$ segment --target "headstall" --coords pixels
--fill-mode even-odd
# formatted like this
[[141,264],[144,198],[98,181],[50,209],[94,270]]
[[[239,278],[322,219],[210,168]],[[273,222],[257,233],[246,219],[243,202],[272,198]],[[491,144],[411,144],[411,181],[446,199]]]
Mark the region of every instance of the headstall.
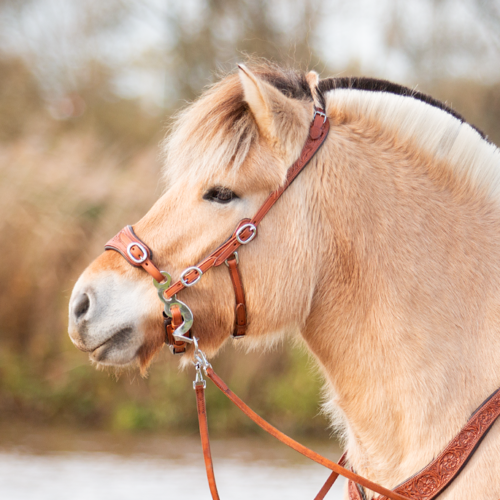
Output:
[[105,244],[105,249],[118,251],[131,265],[142,268],[151,275],[159,297],[164,305],[163,313],[166,341],[173,354],[184,354],[188,344],[193,344],[196,378],[193,384],[196,393],[200,432],[209,486],[213,500],[219,500],[210,449],[204,392],[206,385],[202,372],[235,404],[250,418],[267,432],[295,450],[333,471],[314,500],[323,500],[339,475],[349,478],[348,492],[350,500],[365,500],[364,487],[382,495],[376,500],[433,500],[452,482],[466,464],[479,444],[500,414],[500,390],[495,392],[473,415],[462,430],[450,443],[445,450],[424,469],[393,490],[389,490],[345,468],[346,452],[337,463],[323,457],[290,438],[261,418],[233,393],[213,370],[205,355],[198,347],[198,339],[192,336],[193,315],[189,307],[177,298],[177,293],[188,287],[194,286],[210,268],[226,264],[229,270],[236,297],[235,322],[232,338],[245,337],[247,321],[246,304],[242,280],[238,269],[239,259],[237,251],[240,246],[248,244],[256,237],[259,223],[323,144],[328,134],[330,125],[324,110],[315,108],[307,140],[298,159],[288,170],[285,183],[279,188],[272,192],[252,219],[243,219],[237,226],[231,237],[197,265],[185,269],[173,284],[168,272],[159,270],[153,262],[153,254],[150,248],[136,236],[131,226],[127,226]]

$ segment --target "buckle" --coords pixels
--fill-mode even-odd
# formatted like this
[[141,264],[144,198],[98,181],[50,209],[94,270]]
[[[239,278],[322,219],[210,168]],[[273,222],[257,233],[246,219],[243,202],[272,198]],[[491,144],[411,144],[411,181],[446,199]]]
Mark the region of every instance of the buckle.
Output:
[[317,115],[318,115],[323,117],[323,124],[326,122],[327,116],[325,112],[321,110],[315,108],[314,114],[313,117],[313,121],[312,119],[313,123]]
[[[235,236],[238,242],[243,245],[248,243],[254,239],[257,233],[257,229],[255,225],[251,223],[247,223],[240,227],[236,232]],[[252,232],[250,236],[245,240],[241,240],[241,233],[246,229],[250,229]]]
[[[181,274],[179,278],[182,284],[186,287],[190,287],[196,284],[201,278],[203,274],[203,271],[198,267],[194,266],[186,268]],[[190,271],[195,271],[199,274],[198,275],[192,282],[188,282],[185,277]]]
[[[126,250],[127,254],[131,260],[137,264],[141,264],[147,260],[148,256],[146,249],[141,243],[137,242],[133,242],[128,245]],[[137,246],[141,251],[143,255],[141,257],[137,258],[132,255],[131,250],[133,246]]]

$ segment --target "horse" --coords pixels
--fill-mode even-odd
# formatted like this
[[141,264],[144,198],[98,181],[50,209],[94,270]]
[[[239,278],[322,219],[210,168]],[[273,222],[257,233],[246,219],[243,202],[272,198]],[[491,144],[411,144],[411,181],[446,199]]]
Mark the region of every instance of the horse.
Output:
[[[387,81],[363,78],[320,78],[315,71],[304,73],[262,63],[238,67],[178,114],[164,145],[165,192],[133,229],[153,250],[153,261],[175,279],[227,239],[241,219],[252,217],[269,194],[284,184],[288,168],[300,155],[316,108],[325,109],[331,129],[323,146],[263,220],[253,244],[239,248],[239,266],[245,291],[248,322],[244,343],[251,347],[268,345],[290,335],[300,335],[322,371],[326,386],[326,409],[343,438],[350,466],[358,473],[391,489],[422,469],[440,453],[465,424],[473,412],[500,384],[500,151],[487,137],[446,105],[426,95]],[[73,343],[99,365],[138,365],[144,371],[165,342],[160,300],[146,273],[129,265],[117,252],[105,251],[83,272],[74,287],[69,306],[69,334]],[[234,291],[225,266],[210,269],[197,284],[179,293],[194,313],[192,332],[207,355],[211,358],[230,337],[235,324]],[[500,422],[496,422],[464,469],[440,498],[497,500],[500,496]],[[184,362],[193,357],[189,347]]]

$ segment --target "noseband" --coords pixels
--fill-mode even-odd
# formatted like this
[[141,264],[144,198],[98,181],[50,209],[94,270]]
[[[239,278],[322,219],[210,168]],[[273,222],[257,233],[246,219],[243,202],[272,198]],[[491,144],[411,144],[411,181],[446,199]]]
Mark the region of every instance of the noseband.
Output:
[[184,354],[188,344],[194,344],[194,362],[197,374],[193,386],[196,391],[198,413],[203,450],[210,490],[214,500],[219,500],[211,458],[204,392],[206,385],[202,372],[211,379],[218,388],[251,419],[269,433],[298,452],[330,469],[331,474],[314,500],[322,500],[340,474],[349,479],[348,490],[350,500],[366,500],[363,487],[383,495],[376,500],[432,500],[442,493],[460,473],[500,414],[500,389],[492,394],[473,414],[461,431],[437,457],[425,468],[392,491],[368,480],[343,467],[346,461],[346,452],[337,464],[308,449],[282,433],[260,417],[232,392],[213,370],[205,355],[198,347],[198,339],[192,336],[193,315],[189,307],[177,298],[177,293],[196,284],[209,269],[226,264],[229,270],[235,293],[236,300],[233,338],[243,338],[246,332],[247,318],[244,290],[238,267],[239,259],[237,251],[240,246],[250,243],[257,235],[258,225],[284,192],[307,164],[325,141],[330,126],[324,110],[315,108],[307,139],[299,158],[288,170],[285,184],[270,194],[253,218],[241,220],[230,238],[199,263],[184,270],[177,281],[172,284],[170,274],[159,270],[153,262],[153,254],[150,248],[136,236],[131,225],[123,229],[105,245],[105,249],[118,251],[131,265],[142,268],[151,275],[159,297],[164,305],[163,316],[167,342],[173,354]]

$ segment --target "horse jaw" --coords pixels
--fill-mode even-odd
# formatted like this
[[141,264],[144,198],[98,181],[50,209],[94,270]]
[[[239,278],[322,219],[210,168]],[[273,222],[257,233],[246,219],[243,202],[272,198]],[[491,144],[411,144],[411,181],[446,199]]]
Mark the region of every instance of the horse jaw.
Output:
[[74,345],[79,349],[88,353],[91,360],[99,365],[123,367],[129,365],[139,364],[143,370],[164,341],[161,325],[153,325],[150,317],[162,317],[152,306],[159,303],[153,288],[147,280],[133,280],[128,277],[112,271],[105,271],[96,275],[88,269],[81,276],[75,285],[70,299],[69,316],[69,335]]

